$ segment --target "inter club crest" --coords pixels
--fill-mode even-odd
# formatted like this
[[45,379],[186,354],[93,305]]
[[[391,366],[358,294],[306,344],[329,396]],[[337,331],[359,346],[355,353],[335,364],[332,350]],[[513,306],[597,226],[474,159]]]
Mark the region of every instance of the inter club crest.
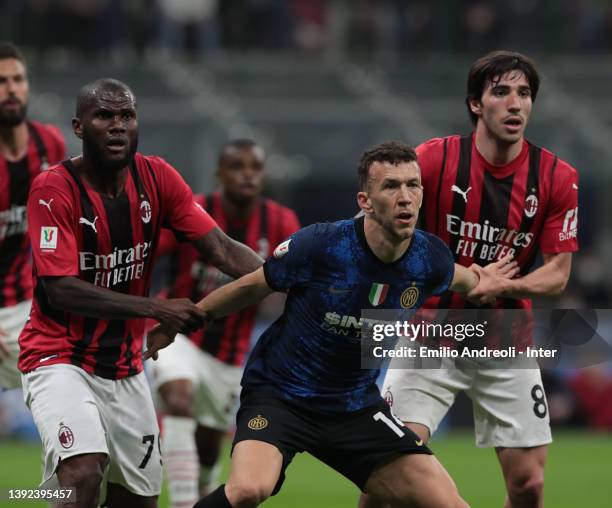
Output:
[[61,424],[58,432],[58,438],[60,443],[63,448],[68,449],[72,447],[74,443],[74,437],[73,433],[69,427]]
[[524,211],[526,216],[529,218],[533,217],[536,213],[538,208],[538,197],[534,194],[530,194],[526,199],[525,203],[525,207]]

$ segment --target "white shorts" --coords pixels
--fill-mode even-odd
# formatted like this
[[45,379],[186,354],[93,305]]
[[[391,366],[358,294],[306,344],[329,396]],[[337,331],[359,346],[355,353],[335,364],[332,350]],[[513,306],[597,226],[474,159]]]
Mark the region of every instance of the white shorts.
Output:
[[0,388],[7,389],[17,388],[21,386],[21,374],[17,367],[19,352],[19,347],[18,338],[30,314],[31,300],[26,300],[13,306],[0,308],[0,328],[5,335],[1,336],[0,338],[10,351],[10,356],[6,359],[0,353]]
[[143,373],[118,380],[111,380],[89,374],[79,367],[67,364],[58,364],[39,368],[22,376],[24,399],[32,414],[42,440],[44,453],[44,470],[43,483],[50,484],[56,481],[55,474],[59,461],[77,455],[91,453],[103,453],[109,455],[110,461],[105,480],[121,485],[133,493],[142,496],[155,496],[161,492],[162,474],[158,426],[149,386]]
[[472,401],[475,424],[476,443],[477,447],[532,447],[547,444],[552,441],[547,404],[539,369],[458,369],[449,361],[439,369],[392,369],[387,372],[382,388],[382,395],[392,406],[394,414],[403,421],[422,424],[429,428],[431,435],[435,432],[444,416],[452,405],[458,392],[465,391]]
[[195,345],[184,335],[178,334],[174,343],[159,352],[159,359],[151,364],[151,370],[154,390],[158,390],[160,386],[167,382],[185,379],[192,381],[194,392],[194,415],[197,422],[203,426],[224,431],[233,424],[237,410],[240,391],[240,382],[243,369],[238,366],[228,365],[218,360]]

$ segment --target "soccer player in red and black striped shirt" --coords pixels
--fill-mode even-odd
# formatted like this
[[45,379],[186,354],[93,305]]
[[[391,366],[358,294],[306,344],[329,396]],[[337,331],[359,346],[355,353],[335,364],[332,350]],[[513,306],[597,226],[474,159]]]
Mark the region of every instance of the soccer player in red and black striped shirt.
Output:
[[[531,297],[558,295],[564,290],[570,274],[572,253],[577,250],[578,174],[574,168],[550,152],[527,141],[524,136],[541,80],[532,61],[518,52],[500,51],[483,56],[472,65],[468,79],[466,104],[476,130],[468,137],[452,136],[429,140],[417,148],[424,188],[425,229],[441,237],[451,249],[457,263],[467,266],[473,263],[482,266],[509,253],[518,264],[521,276],[506,283],[494,305],[499,308],[531,309]],[[473,400],[477,446],[495,447],[505,479],[508,496],[505,507],[543,507],[544,468],[551,435],[546,401],[539,369],[453,369],[446,370],[390,370],[382,388],[393,403],[394,413],[426,440],[433,433],[460,390],[465,390]],[[425,303],[431,308],[467,308],[471,302],[449,293]],[[530,345],[531,331],[523,329],[523,336],[509,336],[516,346]],[[467,295],[472,302],[485,303],[487,295],[474,291]],[[543,266],[533,269],[537,250],[542,252]],[[502,342],[509,337],[489,337],[489,347]]]
[[26,202],[32,180],[50,164],[54,164],[65,156],[64,139],[56,127],[26,120],[29,94],[29,84],[25,59],[19,49],[11,43],[3,42],[0,46],[0,389],[16,388],[21,384],[20,373],[17,367],[19,350],[18,337],[29,314],[32,296],[32,270],[29,237],[27,233]]
[[[218,468],[217,463],[223,436],[234,422],[244,361],[254,326],[257,307],[251,306],[237,313],[211,322],[205,330],[199,330],[187,337],[178,335],[173,346],[161,352],[152,369],[155,384],[164,403],[165,416],[162,421],[164,458],[171,503],[173,507],[192,505],[215,484]],[[221,189],[208,195],[199,195],[195,198],[231,238],[244,243],[266,258],[272,253],[275,247],[300,228],[295,212],[274,201],[261,197],[265,168],[265,154],[262,147],[247,138],[228,141],[221,149],[218,160],[217,176]],[[168,297],[184,297],[196,302],[231,279],[212,266],[193,248],[179,245],[164,229],[160,251],[172,250],[171,285]]]
[[261,258],[247,247],[229,238],[194,200],[191,191],[175,169],[159,157],[137,154],[138,128],[134,93],[123,83],[104,78],[84,86],[77,97],[76,118],[72,119],[74,134],[82,140],[83,154],[50,168],[35,180],[27,203],[34,260],[34,300],[30,318],[20,337],[20,367],[26,400],[42,437],[45,454],[45,481],[57,474],[61,486],[76,486],[79,506],[97,506],[103,472],[108,465],[107,507],[155,507],[161,486],[161,471],[158,426],[142,363],[144,318],[154,318],[167,327],[183,333],[191,333],[204,324],[206,316],[187,299],[148,299],[153,257],[162,226],[167,226],[180,238],[191,242],[210,262],[233,277],[250,272],[262,264]]

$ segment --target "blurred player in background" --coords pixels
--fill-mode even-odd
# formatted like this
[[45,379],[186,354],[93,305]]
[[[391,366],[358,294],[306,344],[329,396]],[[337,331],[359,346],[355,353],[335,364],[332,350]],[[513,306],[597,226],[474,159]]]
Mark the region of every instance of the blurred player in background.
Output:
[[17,365],[19,350],[18,337],[29,315],[32,296],[32,270],[29,237],[27,231],[26,202],[32,180],[43,170],[65,157],[64,139],[56,127],[26,120],[29,95],[29,84],[25,59],[19,49],[9,42],[0,42],[0,388],[15,388],[21,386],[21,377]]
[[82,142],[83,153],[49,169],[35,180],[27,203],[34,259],[35,293],[30,319],[21,333],[19,367],[23,374],[24,395],[42,439],[45,457],[44,481],[57,478],[62,487],[76,487],[77,499],[71,507],[97,507],[103,475],[108,465],[108,484],[105,505],[114,508],[156,507],[162,479],[158,425],[142,363],[143,318],[153,318],[178,332],[191,333],[204,323],[205,314],[187,299],[147,299],[155,250],[163,223],[194,245],[205,259],[235,277],[255,269],[263,262],[252,250],[228,237],[195,201],[190,189],[175,169],[160,158],[137,153],[138,131],[135,95],[124,83],[105,78],[85,85],[78,93],[73,131]]
[[[258,302],[273,291],[289,291],[283,315],[265,331],[250,356],[244,374],[229,481],[195,505],[199,508],[255,507],[280,490],[286,469],[296,453],[307,451],[348,478],[361,489],[400,506],[449,508],[466,506],[445,470],[415,433],[399,425],[375,385],[379,369],[361,369],[361,309],[418,308],[428,296],[450,289],[467,292],[477,287],[485,294],[494,291],[503,276],[512,276],[515,266],[506,259],[490,266],[478,276],[468,269],[454,264],[450,250],[436,236],[415,229],[422,197],[420,174],[414,149],[400,143],[392,142],[380,144],[365,153],[360,161],[358,202],[366,217],[305,227],[278,246],[262,268],[211,293],[197,305],[216,319]],[[151,354],[171,340],[161,326],[149,333],[147,341]]]
[[[163,402],[162,446],[172,507],[191,506],[215,485],[220,467],[218,460],[223,437],[234,422],[240,388],[243,362],[248,351],[257,308],[253,306],[232,315],[215,321],[189,336],[178,335],[175,344],[163,352],[152,368],[154,384]],[[219,152],[217,175],[222,189],[209,195],[199,195],[194,198],[230,237],[251,247],[265,260],[277,245],[300,228],[295,212],[261,196],[265,166],[264,150],[251,140],[241,139],[227,142]],[[171,288],[168,296],[172,298],[187,298],[196,302],[231,279],[209,263],[193,247],[177,244],[171,232],[164,230],[159,250],[160,255],[172,250]]]
[[[550,152],[525,141],[524,135],[539,88],[540,78],[532,61],[520,53],[501,51],[488,54],[475,62],[469,72],[466,103],[475,131],[468,137],[453,136],[433,139],[416,148],[424,185],[424,228],[442,238],[450,248],[457,263],[468,266],[474,263],[481,266],[510,253],[520,266],[522,277],[506,282],[501,297],[494,302],[496,308],[531,309],[531,297],[552,296],[562,293],[570,275],[572,252],[577,250],[578,178],[576,170]],[[477,446],[495,447],[505,480],[508,495],[506,508],[533,508],[543,506],[544,469],[551,436],[546,399],[539,369],[478,369],[466,370],[453,368],[448,370],[389,370],[382,389],[392,397],[394,413],[425,441],[433,434],[460,390],[465,390],[473,401]],[[473,308],[472,304],[457,294],[448,293],[425,302],[431,308]],[[543,255],[543,266],[531,271],[539,248]],[[469,297],[478,304],[487,301],[476,291]],[[530,344],[531,336],[513,337],[516,343]],[[362,506],[374,507],[380,504],[362,500]]]

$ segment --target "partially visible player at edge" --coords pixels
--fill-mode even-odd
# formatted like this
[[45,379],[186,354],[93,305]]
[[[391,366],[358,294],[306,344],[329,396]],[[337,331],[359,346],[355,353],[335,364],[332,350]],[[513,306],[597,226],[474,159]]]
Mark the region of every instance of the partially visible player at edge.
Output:
[[64,158],[65,148],[63,137],[56,127],[26,120],[29,95],[29,86],[26,63],[23,54],[16,46],[8,42],[0,42],[0,389],[16,388],[21,385],[20,373],[17,367],[19,349],[18,338],[29,314],[32,296],[32,272],[29,236],[27,230],[26,202],[32,180],[42,170]]
[[227,273],[236,277],[256,269],[263,262],[252,250],[226,236],[204,210],[194,202],[192,192],[175,169],[159,157],[137,154],[138,130],[135,96],[128,86],[116,80],[104,79],[85,84],[76,98],[76,117],[71,121],[75,135],[82,140],[83,153],[49,169],[34,181],[27,204],[34,261],[35,295],[30,318],[19,338],[21,350],[19,361],[26,403],[30,407],[43,443],[45,458],[44,481],[57,477],[61,486],[76,487],[77,501],[66,506],[86,508],[98,506],[101,480],[108,466],[108,479],[105,506],[156,508],[162,477],[157,420],[142,365],[143,318],[153,318],[176,331],[189,334],[204,323],[205,314],[187,299],[164,299],[147,298],[155,249],[163,223],[180,237],[191,242],[206,259]]
[[[250,344],[257,308],[253,306],[227,317],[217,320],[187,337],[179,333],[173,346],[165,350],[152,366],[153,384],[161,397],[165,414],[162,420],[162,449],[171,506],[190,506],[216,486],[220,465],[218,459],[223,438],[234,422],[240,388],[243,363]],[[208,195],[196,195],[195,199],[230,237],[249,246],[265,259],[271,254],[275,247],[300,228],[294,211],[261,196],[265,171],[265,154],[263,148],[249,139],[236,139],[227,142],[219,152],[217,174],[221,189]],[[231,279],[201,257],[194,248],[178,244],[169,230],[163,230],[158,253],[172,252],[170,275],[172,282],[168,297],[184,297],[196,302]]]
[[[465,137],[453,136],[429,140],[417,148],[425,190],[424,209],[425,229],[441,237],[451,249],[457,263],[482,265],[510,252],[521,267],[521,278],[505,281],[501,297],[494,303],[497,308],[531,309],[531,297],[553,296],[562,293],[570,275],[572,252],[577,250],[578,175],[576,170],[550,152],[526,141],[524,135],[540,85],[540,78],[533,62],[522,54],[506,51],[489,53],[473,63],[468,76],[466,101],[469,115],[475,127],[473,135]],[[394,413],[426,441],[452,405],[459,390],[466,390],[473,400],[477,446],[495,447],[504,477],[507,491],[506,508],[534,508],[543,506],[544,469],[551,436],[547,406],[540,371],[534,359],[534,369],[448,369],[441,376],[439,370],[390,370],[382,388],[392,397]],[[425,306],[435,308],[463,308],[471,305],[458,295],[449,293],[426,302]],[[511,337],[515,345],[529,345],[532,338],[529,331],[523,331],[522,337]],[[531,272],[538,248],[542,252],[544,264]],[[362,503],[369,508],[380,505]],[[472,297],[479,300],[478,289]]]
[[[358,202],[366,217],[315,225],[300,230],[280,245],[262,268],[211,293],[197,305],[215,319],[257,302],[273,291],[289,291],[283,315],[265,331],[250,356],[244,375],[229,481],[197,504],[196,508],[254,507],[279,490],[284,480],[284,472],[296,452],[307,451],[347,477],[361,489],[399,506],[440,508],[466,507],[449,475],[415,433],[397,423],[375,384],[379,369],[361,369],[360,320],[361,308],[396,309],[407,289],[419,295],[412,305],[417,309],[428,296],[450,289],[467,292],[479,285],[482,293],[491,293],[499,286],[501,277],[515,274],[515,265],[506,258],[482,271],[480,282],[476,273],[453,263],[451,252],[437,237],[415,229],[422,197],[420,172],[413,149],[395,141],[378,145],[365,153],[360,161]],[[149,356],[171,340],[160,326],[148,335]]]

